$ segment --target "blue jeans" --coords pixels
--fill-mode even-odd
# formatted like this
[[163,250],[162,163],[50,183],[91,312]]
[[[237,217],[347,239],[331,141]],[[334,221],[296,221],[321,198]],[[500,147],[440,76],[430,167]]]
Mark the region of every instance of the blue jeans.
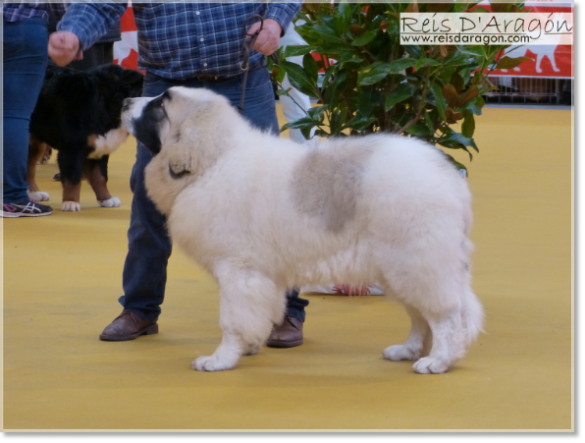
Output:
[[4,53],[3,64],[3,127],[3,203],[23,204],[28,202],[26,176],[29,145],[29,128],[31,116],[39,96],[44,79],[48,58],[47,52],[48,42],[47,26],[45,20],[39,17],[13,22],[3,21],[3,49]]
[[[167,263],[173,249],[165,227],[166,219],[156,208],[154,204],[147,196],[144,179],[144,170],[152,158],[151,154],[142,144],[138,142],[136,160],[132,171],[130,183],[133,194],[130,228],[128,232],[129,248],[123,272],[123,283],[124,295],[119,300],[125,309],[135,313],[148,320],[156,320],[161,312],[160,306],[163,302],[167,276]],[[248,73],[244,110],[244,117],[259,129],[268,129],[278,135],[279,129],[272,86],[266,69],[258,69]],[[172,81],[147,73],[144,82],[143,97],[153,97],[159,95],[172,86],[204,87],[226,96],[236,108],[240,101],[242,82],[242,76],[214,81],[203,81],[196,79],[181,81]],[[291,290],[287,295],[287,315],[292,316],[304,321],[305,316],[304,307],[308,304],[307,300],[299,299],[297,290]]]

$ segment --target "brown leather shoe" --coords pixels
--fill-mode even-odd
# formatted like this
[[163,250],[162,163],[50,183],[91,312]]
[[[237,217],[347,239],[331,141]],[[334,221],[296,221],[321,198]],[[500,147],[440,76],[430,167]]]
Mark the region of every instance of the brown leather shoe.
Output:
[[99,337],[102,341],[124,341],[133,340],[142,335],[149,335],[158,333],[158,325],[156,321],[149,321],[142,318],[136,314],[126,310],[124,310],[121,315],[116,318],[111,324],[107,326]]
[[284,319],[282,324],[274,326],[266,343],[267,347],[286,348],[295,347],[301,345],[303,342],[303,322],[293,317],[286,316]]

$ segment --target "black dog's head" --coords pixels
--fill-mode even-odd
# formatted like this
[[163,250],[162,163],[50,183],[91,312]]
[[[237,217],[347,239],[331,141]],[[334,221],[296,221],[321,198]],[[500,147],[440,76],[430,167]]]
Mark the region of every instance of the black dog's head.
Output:
[[95,128],[99,133],[106,132],[111,129],[119,127],[121,123],[121,116],[123,101],[127,98],[141,96],[144,76],[138,71],[127,69],[117,65],[111,64],[107,64],[96,68],[88,72],[87,76],[92,79],[95,85],[95,91],[94,98],[97,102],[94,106],[98,113],[95,119],[101,123]]
[[132,69],[126,69],[118,65],[112,64],[99,66],[90,72],[96,76],[100,87],[100,91],[103,95],[112,97],[114,95],[122,101],[126,98],[131,97],[139,97],[142,93],[144,75],[140,72]]

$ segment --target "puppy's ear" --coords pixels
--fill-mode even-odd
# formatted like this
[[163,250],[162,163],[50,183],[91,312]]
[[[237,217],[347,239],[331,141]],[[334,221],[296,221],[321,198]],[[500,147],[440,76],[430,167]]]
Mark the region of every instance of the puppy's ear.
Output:
[[167,154],[169,161],[169,173],[173,179],[179,179],[194,172],[194,165],[192,161],[191,153],[184,149],[182,149],[180,143],[176,143],[166,148]]
[[226,108],[231,109],[229,102],[225,104],[215,96],[210,97],[205,91],[201,91],[196,95],[191,91],[181,94],[179,90],[174,92],[172,87],[169,91],[171,96],[166,108],[170,126],[163,142],[163,151],[168,162],[169,173],[175,180],[187,175],[198,177],[210,168],[222,154],[226,146],[225,135],[230,130],[225,128],[222,115]]

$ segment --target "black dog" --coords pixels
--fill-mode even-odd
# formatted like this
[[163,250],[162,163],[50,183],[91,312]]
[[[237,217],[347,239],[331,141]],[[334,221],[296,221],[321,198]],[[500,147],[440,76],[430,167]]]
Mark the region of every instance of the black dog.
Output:
[[35,181],[35,170],[37,162],[42,158],[47,144],[59,151],[57,159],[63,190],[63,202],[61,207],[63,211],[79,211],[81,182],[83,175],[89,181],[100,205],[104,207],[115,207],[120,205],[119,199],[111,196],[107,188],[107,166],[109,154],[118,148],[127,138],[128,132],[123,126],[120,118],[124,98],[137,97],[142,94],[143,76],[139,71],[125,69],[113,64],[99,67],[87,72],[83,72],[68,68],[61,68],[51,65],[47,70],[43,87],[35,109],[31,118],[29,159],[27,179],[30,197],[34,200],[48,200],[48,194],[40,192]]

